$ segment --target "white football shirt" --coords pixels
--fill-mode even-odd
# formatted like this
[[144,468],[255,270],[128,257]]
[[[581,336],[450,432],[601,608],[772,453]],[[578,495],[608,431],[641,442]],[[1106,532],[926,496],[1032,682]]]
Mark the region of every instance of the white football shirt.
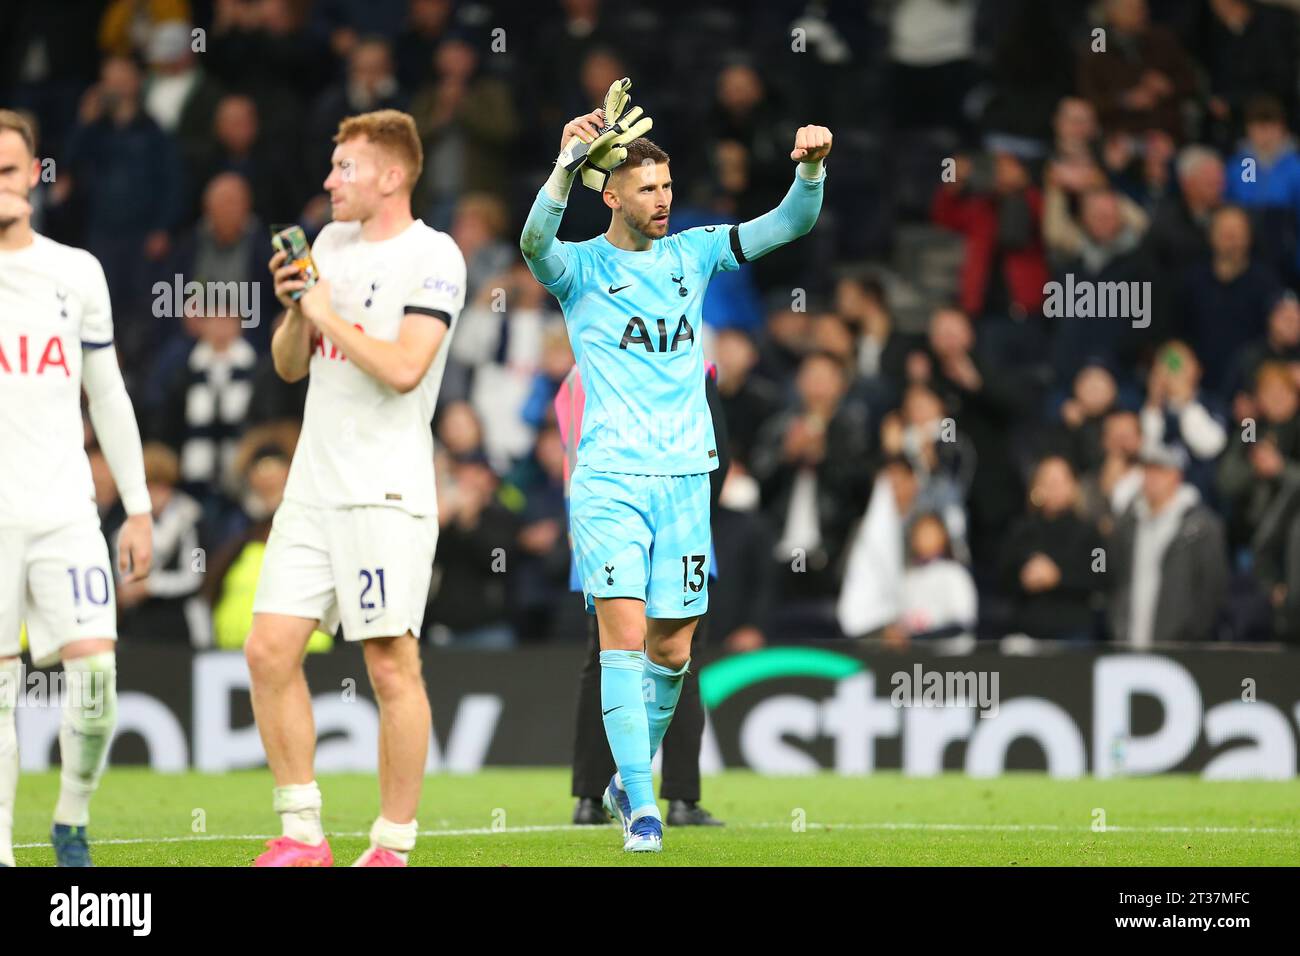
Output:
[[333,343],[317,335],[314,343],[302,433],[291,467],[284,498],[320,507],[393,506],[415,515],[436,515],[431,422],[447,358],[452,327],[465,302],[466,266],[461,252],[451,238],[417,220],[399,235],[377,242],[362,240],[358,222],[333,222],[323,228],[311,253],[322,277],[330,282],[332,307],[339,316],[374,338],[395,342],[405,315],[413,312],[426,321],[447,323],[450,328],[420,385],[402,394],[353,365]]
[[81,411],[82,349],[111,346],[113,331],[109,293],[102,266],[92,254],[34,233],[32,244],[14,251],[0,251],[0,527],[44,528],[97,517],[91,473],[84,447],[85,435]]

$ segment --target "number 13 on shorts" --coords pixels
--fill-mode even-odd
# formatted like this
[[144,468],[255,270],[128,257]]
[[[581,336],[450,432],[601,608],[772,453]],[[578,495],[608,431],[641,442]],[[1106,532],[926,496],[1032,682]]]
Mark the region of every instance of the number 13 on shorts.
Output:
[[681,556],[682,568],[682,587],[684,598],[689,597],[691,593],[698,593],[703,590],[707,577],[706,565],[708,556],[701,554],[696,555],[685,555]]

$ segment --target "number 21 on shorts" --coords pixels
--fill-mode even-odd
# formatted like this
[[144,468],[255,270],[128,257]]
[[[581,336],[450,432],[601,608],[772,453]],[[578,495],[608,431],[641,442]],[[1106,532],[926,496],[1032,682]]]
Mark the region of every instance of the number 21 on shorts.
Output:
[[[361,609],[366,616],[366,622],[369,623],[377,618],[378,614],[371,615],[369,612],[379,611],[381,614],[386,607],[386,588],[383,568],[372,569],[360,569],[359,576],[362,583],[362,588],[359,600]],[[377,602],[370,592],[377,587]]]

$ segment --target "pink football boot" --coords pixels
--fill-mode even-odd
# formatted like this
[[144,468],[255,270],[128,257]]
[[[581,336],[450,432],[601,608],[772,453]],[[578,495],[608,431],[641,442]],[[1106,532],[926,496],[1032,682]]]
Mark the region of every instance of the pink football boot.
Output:
[[333,857],[327,839],[315,846],[297,841],[285,836],[266,841],[266,845],[269,849],[257,857],[254,863],[255,867],[300,867],[333,866]]
[[392,852],[385,848],[376,846],[368,849],[352,866],[357,867],[405,867],[408,865]]

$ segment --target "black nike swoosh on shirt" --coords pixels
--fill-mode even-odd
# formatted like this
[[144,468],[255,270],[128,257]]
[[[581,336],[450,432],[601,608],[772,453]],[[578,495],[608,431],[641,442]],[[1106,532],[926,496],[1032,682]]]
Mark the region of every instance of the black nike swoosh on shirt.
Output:
[[625,705],[619,705],[611,709],[602,711],[602,717],[617,710],[622,708]]
[[630,287],[631,283],[616,287],[612,283],[609,287],[608,292],[612,295],[629,287]]

